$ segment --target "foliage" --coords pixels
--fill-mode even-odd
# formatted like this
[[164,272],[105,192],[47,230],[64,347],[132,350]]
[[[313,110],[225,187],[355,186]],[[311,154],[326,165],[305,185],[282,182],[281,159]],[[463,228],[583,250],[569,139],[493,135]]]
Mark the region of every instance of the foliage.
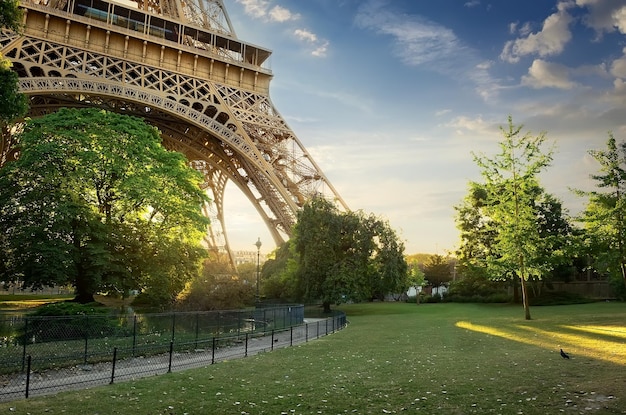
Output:
[[505,302],[509,301],[509,297],[506,291],[506,287],[503,282],[489,279],[483,276],[470,274],[451,282],[446,296],[446,301],[455,302]]
[[109,308],[105,307],[98,303],[80,304],[73,302],[66,302],[57,302],[43,305],[34,309],[34,310],[28,314],[33,317],[51,317],[85,315],[105,315],[109,314],[111,310]]
[[242,308],[254,305],[256,289],[256,264],[243,264],[238,267],[239,274],[235,275],[232,271],[230,265],[222,261],[206,260],[201,275],[195,278],[188,283],[184,291],[180,293],[176,302],[177,309],[197,311],[225,310]]
[[200,311],[239,309],[253,305],[255,297],[255,286],[240,279],[236,276],[218,276],[205,274],[204,276],[194,279],[190,284],[188,289],[181,296],[177,304],[179,309]]
[[28,107],[28,102],[26,96],[20,93],[18,89],[18,75],[10,69],[10,62],[1,62],[1,55],[0,58],[0,126],[4,129],[14,120],[26,114]]
[[37,307],[33,312],[29,313],[29,317],[36,317],[29,319],[25,329],[28,331],[19,335],[18,340],[21,344],[33,342],[48,342],[62,340],[105,337],[117,332],[120,328],[120,324],[117,319],[109,318],[110,310],[97,303],[81,304],[70,302],[57,302]]
[[542,295],[534,296],[531,295],[530,300],[532,306],[553,306],[560,305],[593,303],[595,300],[584,297],[578,294],[562,291],[545,291],[540,294]]
[[327,200],[320,198],[314,198],[304,206],[298,215],[298,221],[294,228],[293,247],[292,257],[297,265],[292,270],[296,283],[296,297],[305,301],[322,301],[325,311],[329,311],[331,303],[340,303],[348,300],[359,301],[384,298],[387,293],[405,292],[408,287],[407,274],[407,265],[403,255],[404,246],[387,223],[371,215],[366,215],[361,212],[341,212]]
[[420,267],[418,262],[416,258],[414,259],[408,259],[412,257],[407,255],[408,272],[408,282],[409,286],[415,288],[415,302],[420,305],[420,297],[421,293],[419,288],[427,284],[424,271]]
[[[10,60],[3,57],[0,52],[0,167],[5,163],[13,149],[13,143],[11,131],[11,124],[17,119],[25,115],[28,109],[28,102],[27,97],[19,92],[18,87],[18,75],[10,69],[12,65]],[[18,32],[21,30],[23,11],[19,7],[19,0],[4,0],[0,2],[0,29],[4,28]]]
[[22,26],[22,21],[23,11],[19,7],[19,0],[3,0],[0,4],[0,28],[6,28],[20,33]]
[[155,301],[170,304],[188,281],[199,273],[200,260],[206,255],[200,243],[209,221],[202,215],[201,205],[209,200],[199,187],[202,176],[189,167],[183,155],[167,151],[161,146],[159,132],[139,119],[94,109],[62,109],[56,113],[28,122],[19,139],[21,152],[18,160],[8,163],[0,171],[0,228],[1,262],[0,277],[5,280],[22,279],[30,287],[71,284],[75,285],[78,302],[92,302],[94,293],[104,290],[124,295],[131,289],[150,291]]
[[546,261],[542,254],[548,251],[540,252],[542,244],[534,202],[542,192],[537,175],[548,166],[552,159],[552,149],[544,154],[541,149],[545,139],[545,133],[534,137],[529,133],[521,135],[522,126],[515,126],[510,116],[507,129],[500,127],[504,138],[499,144],[500,152],[492,158],[474,154],[474,160],[480,168],[487,194],[487,202],[484,206],[487,218],[492,221],[497,231],[492,252],[486,258],[486,264],[491,277],[500,277],[509,273],[514,273],[521,283],[525,318],[530,319],[530,314],[526,281],[532,277],[539,278],[553,267]]
[[261,285],[263,296],[268,299],[282,301],[295,301],[296,296],[295,271],[297,264],[294,258],[295,254],[293,250],[293,241],[289,240],[278,247],[273,258],[267,260],[263,265],[261,272]]
[[487,258],[495,257],[495,243],[498,232],[496,225],[492,219],[487,216],[487,206],[489,202],[489,195],[485,185],[470,181],[468,194],[460,205],[454,207],[457,212],[455,219],[457,228],[460,232],[461,243],[456,253],[459,263],[458,267],[462,275],[488,277],[487,270]]
[[618,143],[610,132],[605,150],[590,150],[589,154],[600,164],[600,173],[590,177],[596,181],[597,190],[588,192],[576,191],[579,195],[590,198],[580,219],[585,225],[587,233],[587,244],[595,260],[593,265],[600,273],[609,275],[613,281],[622,281],[612,285],[616,288],[621,284],[621,293],[626,292],[626,152],[626,143]]
[[431,256],[429,260],[424,267],[424,271],[425,277],[432,286],[436,288],[446,284],[453,279],[452,270],[453,266],[448,258],[438,254]]

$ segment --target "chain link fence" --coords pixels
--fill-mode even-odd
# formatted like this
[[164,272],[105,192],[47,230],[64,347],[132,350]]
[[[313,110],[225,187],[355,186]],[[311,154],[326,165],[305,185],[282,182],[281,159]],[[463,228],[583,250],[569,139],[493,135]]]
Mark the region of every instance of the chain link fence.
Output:
[[304,307],[300,305],[260,308],[252,310],[197,313],[175,313],[136,315],[112,317],[79,316],[71,318],[18,318],[0,323],[0,337],[6,330],[5,324],[15,324],[12,338],[1,337],[0,352],[0,401],[59,392],[65,390],[101,385],[162,373],[209,365],[221,361],[244,357],[262,352],[306,342],[332,333],[346,326],[345,313],[312,322],[304,322]]

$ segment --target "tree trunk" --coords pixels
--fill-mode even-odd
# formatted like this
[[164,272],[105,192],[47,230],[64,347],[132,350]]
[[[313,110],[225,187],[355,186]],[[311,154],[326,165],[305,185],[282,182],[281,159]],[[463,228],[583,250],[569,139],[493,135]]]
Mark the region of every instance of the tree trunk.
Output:
[[531,320],[528,295],[527,291],[526,284],[524,277],[522,276],[520,279],[522,291],[522,297],[523,305],[525,313],[525,319],[527,320]]
[[323,313],[327,314],[331,313],[330,302],[325,301],[324,303],[323,301]]
[[528,295],[525,278],[525,268],[524,257],[520,254],[520,280],[522,292],[522,298],[525,315],[525,320],[531,320]]
[[73,300],[71,301],[76,302],[82,304],[86,304],[95,302],[95,299],[93,294],[87,293],[78,293],[77,291],[77,293]]
[[420,294],[418,290],[418,286],[415,286],[416,296],[416,304],[419,305],[420,303],[419,294]]

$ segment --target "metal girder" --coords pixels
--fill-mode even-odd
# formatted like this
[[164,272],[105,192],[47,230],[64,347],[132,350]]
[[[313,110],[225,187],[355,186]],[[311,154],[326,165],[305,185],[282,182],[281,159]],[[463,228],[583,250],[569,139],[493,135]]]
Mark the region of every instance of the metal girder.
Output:
[[169,0],[23,0],[25,27],[21,37],[6,31],[0,37],[0,52],[11,60],[20,78],[20,90],[31,98],[31,116],[43,115],[62,107],[99,107],[140,117],[159,128],[167,147],[185,154],[192,165],[205,175],[205,187],[214,201],[208,209],[216,227],[207,238],[209,246],[230,253],[224,222],[223,200],[226,183],[233,182],[251,201],[270,230],[277,244],[289,237],[299,208],[312,197],[321,194],[347,210],[346,205],[273,105],[269,97],[269,83],[273,74],[263,66],[270,52],[237,39],[222,1],[200,0],[187,1]]

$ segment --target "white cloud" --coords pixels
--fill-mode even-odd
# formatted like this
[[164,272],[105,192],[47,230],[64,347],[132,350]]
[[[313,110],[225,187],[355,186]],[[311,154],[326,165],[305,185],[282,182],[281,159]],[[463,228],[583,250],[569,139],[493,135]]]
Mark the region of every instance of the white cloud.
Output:
[[464,6],[470,8],[479,6],[481,4],[480,0],[470,0],[465,3]]
[[[268,22],[286,23],[287,22],[299,20],[302,16],[280,5],[271,6],[269,0],[234,0],[244,6],[244,12],[256,19],[262,19]],[[316,34],[306,29],[296,29],[292,32],[298,40],[306,42],[313,46],[311,55],[317,57],[325,57],[329,46],[329,42],[320,40]]]
[[621,0],[576,0],[576,4],[581,7],[586,7],[589,12],[583,21],[588,27],[592,28],[601,36],[603,32],[609,33],[618,30],[622,33],[626,34],[626,4]]
[[329,43],[328,42],[324,42],[311,52],[312,55],[318,57],[325,57],[327,53]]
[[301,15],[292,13],[291,11],[281,6],[276,5],[269,11],[269,15],[272,20],[278,22],[284,22],[292,20],[298,20]]
[[269,2],[265,0],[235,0],[244,6],[245,13],[255,18],[261,18],[267,15],[267,9],[269,5]]
[[299,20],[300,15],[292,12],[288,9],[279,5],[270,8],[270,2],[267,0],[235,0],[244,6],[244,12],[256,19],[267,19],[267,20],[281,23],[292,20]]
[[300,40],[306,41],[311,43],[315,43],[317,40],[317,35],[305,29],[296,29],[294,32],[295,37],[299,39]]
[[462,82],[469,81],[476,86],[477,93],[484,97],[489,97],[494,90],[494,81],[488,72],[489,67],[475,50],[469,47],[455,35],[453,31],[442,25],[418,15],[411,15],[393,10],[388,3],[378,0],[370,0],[361,6],[355,18],[356,25],[362,28],[371,30],[379,34],[392,37],[394,53],[400,61],[409,66],[418,66],[450,77]]
[[434,22],[430,21],[419,16],[411,16],[394,12],[388,9],[383,8],[379,2],[371,1],[360,9],[356,17],[356,24],[367,29],[371,29],[381,34],[392,36],[397,43],[397,56],[408,65],[418,65],[435,62],[448,58],[462,48],[459,40],[451,30]]
[[626,48],[623,49],[624,54],[622,57],[615,60],[611,63],[610,68],[610,74],[618,78],[626,79]]
[[492,138],[497,135],[498,131],[495,123],[486,121],[480,116],[475,117],[459,116],[453,119],[444,126],[454,129],[457,135],[462,136],[468,135],[473,136],[490,137]]
[[563,1],[557,4],[557,12],[546,18],[542,26],[542,30],[536,33],[531,33],[526,36],[507,42],[506,43],[500,56],[501,59],[511,63],[518,62],[522,56],[537,54],[541,57],[551,56],[559,54],[564,50],[564,46],[571,40],[572,36],[569,26],[573,21],[573,17],[569,14],[568,9],[572,7],[573,3],[569,1]]
[[535,59],[528,71],[528,75],[522,76],[522,85],[528,86],[537,89],[546,88],[569,89],[574,88],[577,84],[569,80],[570,70],[565,66],[560,64],[548,62],[541,59]]
[[316,34],[308,30],[304,29],[296,29],[293,33],[295,37],[299,40],[313,45],[314,49],[311,51],[311,55],[317,57],[325,57],[327,53],[329,42],[327,41],[320,40]]

